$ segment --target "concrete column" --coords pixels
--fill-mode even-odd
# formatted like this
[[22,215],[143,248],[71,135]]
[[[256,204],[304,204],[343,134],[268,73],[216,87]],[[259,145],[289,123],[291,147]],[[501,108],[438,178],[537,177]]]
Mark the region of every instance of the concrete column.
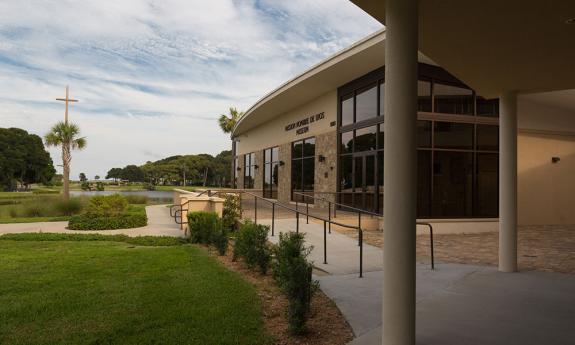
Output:
[[517,96],[515,92],[505,92],[500,97],[500,145],[499,168],[499,219],[500,223],[499,234],[499,270],[503,272],[513,272],[517,271]]
[[382,340],[384,345],[415,345],[415,287],[416,193],[416,168],[417,68],[418,34],[418,0],[387,0],[386,5],[386,12],[385,91],[385,141],[384,164],[384,228],[383,315]]

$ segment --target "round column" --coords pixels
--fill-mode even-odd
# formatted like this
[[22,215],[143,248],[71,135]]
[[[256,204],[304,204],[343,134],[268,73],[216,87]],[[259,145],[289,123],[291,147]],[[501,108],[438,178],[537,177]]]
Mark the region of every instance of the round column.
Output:
[[386,345],[415,345],[415,252],[417,184],[416,179],[417,164],[416,159],[417,80],[418,26],[418,0],[387,0],[386,5],[385,98],[385,141],[384,164],[384,228],[383,313],[382,342]]
[[505,92],[500,97],[500,144],[499,169],[499,270],[503,272],[513,272],[517,271],[517,96],[515,92]]

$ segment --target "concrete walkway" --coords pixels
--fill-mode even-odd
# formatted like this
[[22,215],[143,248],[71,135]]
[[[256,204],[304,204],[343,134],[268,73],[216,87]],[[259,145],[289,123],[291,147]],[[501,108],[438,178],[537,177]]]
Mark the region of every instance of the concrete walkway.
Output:
[[[436,270],[432,271],[428,265],[418,264],[417,269],[417,290],[416,295],[417,307],[417,344],[441,344],[476,345],[485,344],[526,345],[533,344],[560,345],[574,343],[575,336],[575,275],[531,271],[518,273],[500,273],[493,267],[456,264],[436,263]],[[306,224],[303,217],[300,221],[300,232],[306,233],[306,242],[315,247],[309,255],[315,266],[328,274],[316,276],[322,289],[337,305],[353,329],[356,339],[350,344],[357,345],[381,344],[382,283],[383,279],[382,265],[383,261],[381,249],[364,244],[364,278],[358,278],[359,264],[359,250],[356,239],[334,232],[327,235],[327,265],[323,263],[323,226],[314,223]],[[295,231],[295,219],[275,219],[276,236],[270,237],[270,241],[276,243],[279,238],[279,232]],[[271,225],[271,220],[258,220],[260,224]]]
[[29,223],[7,224],[0,224],[0,235],[11,233],[32,233],[36,232],[55,233],[70,233],[93,234],[106,234],[110,235],[117,234],[124,234],[130,236],[163,236],[182,237],[184,233],[180,230],[179,225],[175,224],[169,213],[169,209],[164,205],[153,205],[146,207],[146,213],[148,217],[148,225],[144,227],[129,229],[92,231],[70,230],[66,229],[68,222],[47,222]]
[[[360,247],[356,241],[347,236],[334,231],[330,234],[326,232],[327,264],[324,264],[324,233],[323,226],[316,223],[312,223],[306,224],[305,218],[301,217],[299,231],[305,234],[305,239],[307,243],[314,246],[309,258],[313,263],[315,267],[332,275],[337,275],[358,274],[359,270]],[[377,271],[382,269],[383,257],[382,251],[378,248],[364,243],[363,250],[363,272]],[[296,219],[276,219],[275,224],[276,236],[269,238],[270,242],[275,243],[279,242],[279,232],[283,232],[296,231]],[[260,220],[258,224],[270,225],[272,220]]]

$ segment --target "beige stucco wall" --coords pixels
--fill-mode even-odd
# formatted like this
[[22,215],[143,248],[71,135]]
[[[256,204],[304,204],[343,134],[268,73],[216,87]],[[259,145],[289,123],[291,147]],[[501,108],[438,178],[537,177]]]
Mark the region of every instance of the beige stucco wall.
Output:
[[[575,114],[566,110],[558,109],[541,104],[520,100],[519,104],[518,167],[518,220],[521,225],[575,224]],[[559,157],[561,161],[552,164],[552,157]]]
[[[331,127],[330,123],[337,120],[337,91],[334,90],[308,103],[287,112],[251,130],[245,134],[239,136],[236,148],[237,155],[240,155],[287,143],[328,132],[336,130],[336,126]],[[286,132],[285,127],[290,124],[323,112],[324,114],[324,119],[309,124],[309,132],[298,135],[295,128]]]

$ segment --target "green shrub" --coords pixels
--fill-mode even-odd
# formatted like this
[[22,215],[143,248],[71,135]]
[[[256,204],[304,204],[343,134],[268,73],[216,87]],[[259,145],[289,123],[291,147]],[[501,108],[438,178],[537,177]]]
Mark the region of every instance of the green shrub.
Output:
[[248,267],[251,268],[258,266],[262,274],[266,274],[271,260],[271,254],[267,242],[267,235],[269,231],[269,226],[259,225],[247,220],[240,228],[237,233],[236,242],[234,248],[234,257],[243,258]]
[[280,233],[280,239],[278,245],[274,250],[276,259],[274,263],[273,274],[275,280],[282,291],[288,299],[288,319],[290,331],[294,334],[303,334],[306,330],[306,322],[309,315],[311,298],[312,295],[318,287],[318,282],[312,280],[312,265],[307,261],[307,257],[311,251],[312,247],[304,247],[304,235],[291,232],[286,234]]
[[133,194],[135,195],[127,195],[125,196],[129,204],[147,204],[149,200],[148,196],[144,195],[137,195]]
[[60,215],[64,215],[69,216],[80,213],[83,207],[82,201],[78,198],[73,198],[67,201],[63,200],[59,200],[54,203],[54,208]]
[[227,250],[228,242],[229,238],[228,237],[228,230],[224,225],[222,220],[219,218],[212,234],[211,242],[216,248],[220,256],[221,255],[225,255]]
[[89,191],[91,189],[90,184],[89,182],[85,181],[84,180],[81,184],[81,189],[84,191]]
[[192,243],[211,244],[214,232],[218,222],[218,217],[216,213],[212,212],[207,212],[200,211],[196,212],[192,212],[188,214],[188,221],[190,236],[190,240]]
[[114,194],[107,196],[95,196],[89,199],[89,203],[86,209],[86,214],[91,217],[114,217],[119,216],[125,213],[128,204],[127,199],[119,194]]
[[104,191],[105,189],[104,183],[102,182],[97,182],[96,185],[96,190],[99,191]]
[[68,228],[72,230],[103,230],[126,229],[147,226],[147,216],[144,214],[125,214],[113,216],[94,216],[86,214],[81,214],[83,215],[71,216],[69,223]]
[[239,227],[239,222],[241,218],[241,214],[242,210],[239,196],[235,194],[225,194],[225,200],[223,206],[222,218],[224,227],[229,231],[236,231]]
[[9,210],[9,214],[11,218],[18,218],[19,214],[17,208],[12,208]]

